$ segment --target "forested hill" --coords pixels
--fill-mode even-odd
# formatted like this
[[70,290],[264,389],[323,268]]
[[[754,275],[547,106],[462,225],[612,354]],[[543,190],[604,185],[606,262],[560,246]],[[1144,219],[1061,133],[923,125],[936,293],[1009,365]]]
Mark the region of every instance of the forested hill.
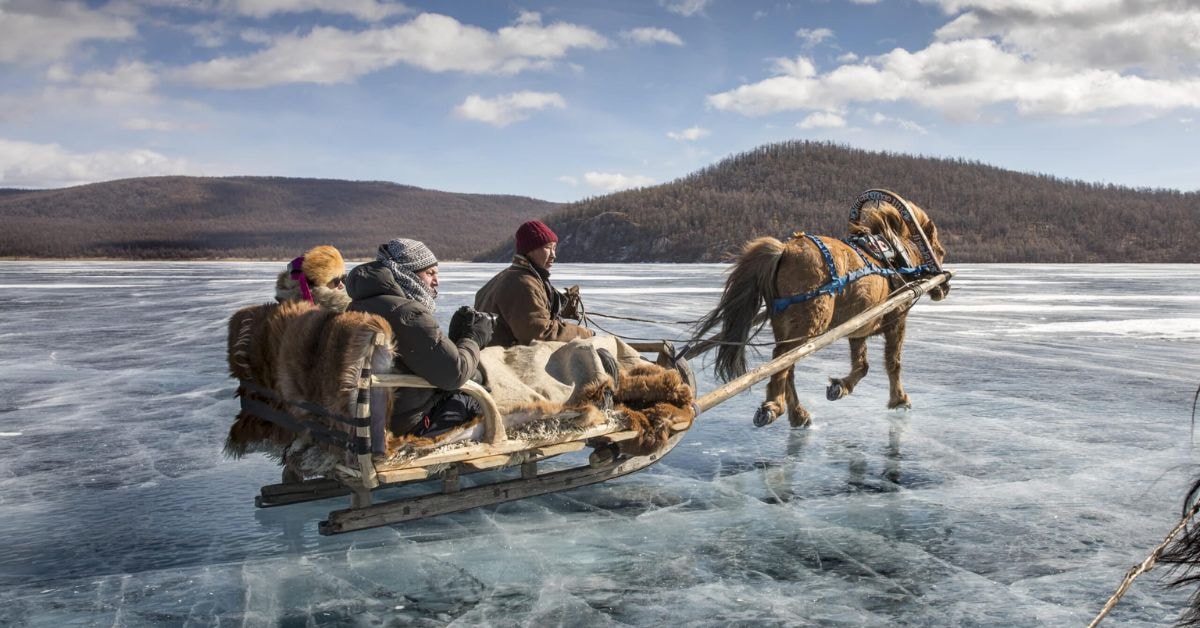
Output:
[[[748,239],[763,235],[783,237],[797,230],[840,236],[845,234],[848,211],[859,194],[870,187],[888,189],[924,208],[937,223],[949,262],[1200,262],[1200,193],[1129,188],[1085,183],[1009,171],[974,162],[926,158],[853,149],[826,143],[798,141],[769,145],[730,158],[671,183],[594,198],[564,206],[545,220],[560,235],[560,262],[673,262],[722,261]],[[501,261],[511,254],[511,242],[480,256],[481,260]]]
[[0,190],[0,257],[110,257],[132,259],[178,259],[235,257],[289,259],[316,244],[334,244],[348,257],[373,256],[377,245],[396,236],[424,240],[441,259],[467,259],[496,244],[500,234],[511,234],[522,221],[551,212],[561,205],[525,197],[448,193],[389,183],[264,177],[231,177],[217,178],[172,176],[129,179],[51,190]]

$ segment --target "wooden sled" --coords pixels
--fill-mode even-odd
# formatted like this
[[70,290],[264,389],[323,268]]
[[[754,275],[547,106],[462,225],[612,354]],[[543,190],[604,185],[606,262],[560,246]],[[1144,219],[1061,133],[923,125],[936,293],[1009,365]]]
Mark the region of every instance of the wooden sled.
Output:
[[[764,379],[844,337],[878,317],[907,306],[934,287],[952,278],[950,270],[914,283],[891,298],[693,401],[689,419],[670,424],[666,440],[652,453],[637,451],[631,446],[640,433],[601,425],[556,443],[534,443],[507,435],[503,419],[489,392],[471,381],[460,390],[479,400],[484,409],[484,435],[481,441],[393,464],[375,459],[371,453],[371,390],[404,387],[433,388],[427,381],[411,375],[373,374],[370,367],[375,351],[387,343],[382,334],[376,334],[375,344],[367,348],[358,363],[358,394],[348,417],[337,417],[350,425],[348,434],[329,433],[329,428],[276,411],[249,395],[242,394],[243,410],[313,438],[323,438],[346,454],[323,478],[305,480],[285,465],[282,483],[263,486],[255,505],[264,508],[350,495],[350,508],[332,511],[319,525],[320,534],[329,535],[403,522],[590,485],[633,473],[656,463],[677,445],[698,416]],[[655,364],[678,370],[684,382],[694,392],[697,386],[690,366],[665,342],[630,344],[638,352],[655,354]],[[428,482],[438,492],[374,502],[375,490]],[[587,465],[549,471],[538,467],[545,460],[590,447]],[[463,487],[459,479],[464,475],[485,472],[501,475],[507,467],[510,475],[519,470],[519,476]],[[305,407],[306,411],[332,414],[320,408]]]
[[[360,359],[358,394],[347,418],[324,411],[325,418],[342,419],[353,432],[352,438],[265,404],[260,396],[272,394],[258,387],[259,398],[242,394],[243,410],[297,433],[308,431],[308,436],[344,451],[343,462],[334,465],[326,477],[306,480],[286,465],[282,483],[263,486],[254,504],[264,508],[350,495],[350,508],[332,511],[319,525],[320,534],[330,535],[443,514],[594,484],[625,475],[652,465],[675,446],[692,423],[694,408],[689,420],[672,423],[663,446],[651,453],[629,451],[638,431],[615,429],[609,424],[589,428],[562,442],[546,444],[508,437],[502,415],[488,390],[472,381],[459,390],[478,400],[484,411],[482,439],[453,449],[395,463],[371,455],[371,389],[435,388],[425,380],[414,375],[372,374],[373,352],[387,340],[377,333],[375,342]],[[630,345],[639,352],[655,354],[655,363],[678,370],[685,384],[695,391],[694,376],[686,361],[672,362],[673,348],[669,343],[643,343]],[[426,482],[441,489],[436,493],[375,502],[376,490]],[[592,449],[585,465],[549,471],[539,467],[544,460],[588,448]],[[490,472],[499,479],[467,487],[460,486],[461,475]],[[519,471],[519,477],[505,480],[505,470]],[[323,411],[306,403],[308,412]]]

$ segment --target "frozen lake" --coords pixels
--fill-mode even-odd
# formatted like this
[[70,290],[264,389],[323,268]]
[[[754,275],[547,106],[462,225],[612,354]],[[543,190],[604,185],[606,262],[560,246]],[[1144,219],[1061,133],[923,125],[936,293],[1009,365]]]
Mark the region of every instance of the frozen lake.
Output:
[[[1117,586],[1177,522],[1185,488],[1198,471],[1189,417],[1200,374],[1200,265],[960,265],[947,301],[917,303],[910,316],[903,375],[914,409],[889,412],[880,340],[870,341],[871,373],[847,400],[824,401],[825,378],[849,372],[845,341],[801,363],[797,389],[814,416],[814,428],[792,431],[784,420],[760,430],[750,426],[763,384],[706,414],[662,462],[646,471],[593,487],[333,538],[317,535],[317,522],[348,497],[259,511],[252,502],[260,485],[278,481],[278,467],[261,456],[225,461],[220,448],[237,409],[224,358],[225,320],[239,306],[270,301],[278,263],[0,263],[0,625],[210,626],[443,625],[1047,626],[1086,625]],[[589,311],[665,321],[693,320],[717,302],[725,268],[718,265],[562,265],[554,269],[556,286],[579,283]],[[1139,579],[1104,625],[1159,626],[1175,621],[1190,591],[1167,591],[1159,568]],[[500,265],[444,263],[438,314],[443,324]],[[621,335],[676,338],[682,328],[615,321],[604,326]],[[701,393],[717,385],[697,363]]]

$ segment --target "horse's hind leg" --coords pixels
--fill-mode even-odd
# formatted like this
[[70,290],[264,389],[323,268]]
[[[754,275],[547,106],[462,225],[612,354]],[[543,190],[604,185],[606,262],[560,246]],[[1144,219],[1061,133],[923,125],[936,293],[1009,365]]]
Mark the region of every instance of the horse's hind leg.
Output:
[[[791,425],[795,427],[805,426],[811,423],[811,416],[808,412],[799,402],[794,385],[794,365],[773,375],[768,383],[767,392],[767,398],[757,411],[754,418],[754,425],[758,427],[764,426],[773,422],[782,415],[786,406]],[[784,342],[776,345],[772,353],[772,359],[776,358],[800,344],[799,342]]]
[[911,408],[910,400],[901,383],[901,352],[905,335],[906,317],[902,316],[885,331],[884,356],[886,368],[889,378],[890,393],[889,397],[888,408]]
[[851,373],[843,378],[830,378],[830,384],[827,389],[827,400],[835,401],[851,394],[859,381],[866,375],[869,369],[867,358],[867,346],[866,337],[857,338],[851,337],[849,341],[851,358]]
[[799,401],[795,386],[795,366],[787,370],[786,394],[789,422],[792,427],[805,427],[810,425],[812,421],[811,415],[803,406]]

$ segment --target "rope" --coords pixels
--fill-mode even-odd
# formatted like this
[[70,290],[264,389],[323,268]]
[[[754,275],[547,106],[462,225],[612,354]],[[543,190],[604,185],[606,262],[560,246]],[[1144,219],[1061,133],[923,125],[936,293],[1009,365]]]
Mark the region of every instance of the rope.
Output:
[[1158,546],[1140,563],[1130,568],[1121,584],[1109,599],[1095,618],[1088,624],[1088,628],[1095,628],[1111,611],[1130,587],[1134,579],[1153,568],[1165,549],[1174,539],[1200,511],[1200,500],[1198,500]]

